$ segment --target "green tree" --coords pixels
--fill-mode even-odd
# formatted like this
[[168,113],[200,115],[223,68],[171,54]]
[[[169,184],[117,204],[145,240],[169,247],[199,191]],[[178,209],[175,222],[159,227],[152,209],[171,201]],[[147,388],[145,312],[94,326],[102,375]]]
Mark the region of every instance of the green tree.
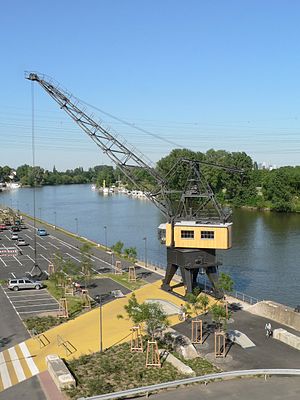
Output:
[[207,295],[205,294],[200,294],[199,299],[199,301],[204,312],[205,313],[207,312],[207,308],[209,304],[209,299]]
[[135,294],[131,294],[133,295],[129,299],[128,304],[124,306],[124,308],[128,316],[133,322],[134,324],[143,326],[148,334],[154,339],[154,335],[158,330],[165,329],[169,324],[168,320],[167,315],[163,310],[159,303],[154,302],[145,303],[147,302],[139,303],[137,300]]
[[218,289],[219,289],[224,292],[232,292],[234,284],[234,282],[232,278],[227,274],[223,272],[221,273],[220,273],[217,285]]
[[121,255],[122,254],[123,246],[124,248],[124,243],[120,241],[117,242],[113,245],[111,247],[112,251],[118,255]]
[[137,257],[137,252],[136,247],[128,247],[130,248],[125,248],[124,251],[125,257],[132,260],[134,262],[136,261]]
[[[226,314],[226,310],[223,305],[218,304],[214,304],[210,309],[210,311],[212,315],[212,319],[216,324],[217,329],[221,330],[223,328],[225,331],[227,327],[226,322],[227,318]],[[229,315],[228,313],[228,317],[229,319]]]

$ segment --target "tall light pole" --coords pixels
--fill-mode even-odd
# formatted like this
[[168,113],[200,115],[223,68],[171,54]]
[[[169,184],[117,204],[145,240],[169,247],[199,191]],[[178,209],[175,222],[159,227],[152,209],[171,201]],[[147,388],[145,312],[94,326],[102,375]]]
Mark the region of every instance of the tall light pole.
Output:
[[56,218],[57,214],[55,210],[54,212],[54,229],[56,229]]
[[145,257],[145,267],[147,268],[148,265],[146,264],[148,264],[147,259],[147,237],[144,237],[143,239],[145,243],[145,255],[144,253]]
[[98,294],[100,295],[96,295],[95,299],[99,305],[99,324],[100,332],[99,330],[100,342],[100,351],[102,354],[103,350],[103,332],[102,315],[102,294]]
[[76,226],[76,234],[78,237],[78,219],[76,216],[75,220]]
[[105,240],[105,249],[107,252],[108,247],[107,242],[107,226],[104,226]]

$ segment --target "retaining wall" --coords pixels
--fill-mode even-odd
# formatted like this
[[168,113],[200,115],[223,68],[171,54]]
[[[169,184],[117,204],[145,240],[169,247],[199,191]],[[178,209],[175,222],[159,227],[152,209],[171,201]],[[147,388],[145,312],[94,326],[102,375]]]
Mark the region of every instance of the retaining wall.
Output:
[[296,330],[300,331],[300,313],[295,312],[292,308],[272,301],[262,301],[248,308],[247,312],[248,311],[252,313],[272,320],[282,324],[290,327]]

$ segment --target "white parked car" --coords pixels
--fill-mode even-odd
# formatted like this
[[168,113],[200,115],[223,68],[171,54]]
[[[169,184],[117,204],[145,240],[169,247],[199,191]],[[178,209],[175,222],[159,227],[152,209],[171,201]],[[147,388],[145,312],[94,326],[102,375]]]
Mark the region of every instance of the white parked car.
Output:
[[18,234],[16,233],[12,233],[11,236],[11,240],[18,240]]
[[19,237],[17,243],[18,246],[26,246],[27,244],[23,238]]
[[21,289],[34,289],[38,290],[42,288],[43,288],[43,283],[40,281],[35,281],[31,279],[25,278],[22,278],[18,279],[10,279],[8,283],[8,288],[11,290],[17,291]]

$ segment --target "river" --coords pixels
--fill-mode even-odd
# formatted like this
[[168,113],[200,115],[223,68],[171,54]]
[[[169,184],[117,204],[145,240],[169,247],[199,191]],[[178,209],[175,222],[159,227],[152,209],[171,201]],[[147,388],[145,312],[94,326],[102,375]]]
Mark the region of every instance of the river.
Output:
[[[218,253],[223,263],[221,270],[230,274],[235,282],[235,289],[257,298],[274,300],[292,306],[300,305],[300,214],[284,214],[236,209],[233,215],[234,228],[232,249]],[[163,267],[166,263],[166,248],[157,241],[157,226],[163,221],[163,217],[152,203],[145,199],[130,198],[123,194],[103,195],[96,191],[92,191],[90,185],[62,185],[58,186],[47,186],[36,189],[36,217],[61,227],[102,244],[112,245],[120,240],[124,243],[124,247],[137,247],[138,257],[142,261],[145,257],[145,246],[147,250],[147,260]],[[21,188],[0,193],[0,203],[33,215],[33,190],[29,188]]]

